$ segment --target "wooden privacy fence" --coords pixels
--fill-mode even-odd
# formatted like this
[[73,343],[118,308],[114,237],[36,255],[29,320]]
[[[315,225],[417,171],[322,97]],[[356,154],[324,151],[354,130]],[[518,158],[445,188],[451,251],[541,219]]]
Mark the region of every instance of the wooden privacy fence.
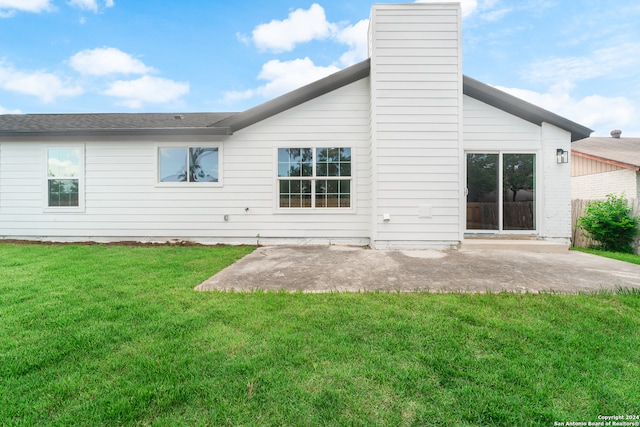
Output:
[[[583,216],[587,204],[593,200],[580,199],[572,200],[572,246],[586,248],[595,243],[594,241],[584,236],[584,230],[576,226],[577,220],[579,217]],[[633,199],[629,199],[627,200],[632,209],[632,215],[637,216],[640,211],[640,201]],[[640,236],[636,238],[633,246],[636,254],[640,254]]]
[[[530,230],[534,229],[534,201],[519,201],[517,202],[503,202],[503,230]],[[484,229],[498,229],[499,213],[499,205],[495,202],[489,202],[485,203],[479,202],[467,202],[467,228],[471,230]]]

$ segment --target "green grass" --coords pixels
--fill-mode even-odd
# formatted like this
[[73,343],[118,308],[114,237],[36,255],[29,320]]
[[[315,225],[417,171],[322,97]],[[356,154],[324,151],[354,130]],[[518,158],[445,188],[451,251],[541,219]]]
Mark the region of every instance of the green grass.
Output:
[[624,253],[607,251],[585,248],[572,247],[571,249],[582,252],[601,256],[622,261],[635,264],[640,264],[640,255]]
[[181,247],[57,246],[0,244],[0,426],[74,425],[99,426],[125,425],[334,426],[353,425],[392,426],[550,426],[563,421],[597,421],[597,415],[638,414],[640,403],[640,296],[634,293],[579,295],[337,293],[319,294],[194,292],[194,286],[251,250],[246,247]]

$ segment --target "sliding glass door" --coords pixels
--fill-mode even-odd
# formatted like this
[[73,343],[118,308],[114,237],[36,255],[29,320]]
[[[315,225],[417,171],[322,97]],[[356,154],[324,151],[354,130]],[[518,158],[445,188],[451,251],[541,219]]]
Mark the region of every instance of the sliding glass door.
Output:
[[466,153],[467,184],[467,231],[534,231],[536,227],[536,164],[535,154],[529,153]]

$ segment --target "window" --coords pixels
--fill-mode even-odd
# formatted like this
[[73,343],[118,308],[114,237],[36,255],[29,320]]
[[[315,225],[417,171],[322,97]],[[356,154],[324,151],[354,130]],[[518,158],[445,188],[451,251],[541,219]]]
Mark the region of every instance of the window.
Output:
[[159,148],[159,181],[165,183],[219,183],[219,147],[178,147],[164,148]]
[[278,168],[279,208],[351,208],[351,148],[278,148]]
[[82,153],[81,148],[53,148],[47,150],[47,207],[80,207],[81,203]]

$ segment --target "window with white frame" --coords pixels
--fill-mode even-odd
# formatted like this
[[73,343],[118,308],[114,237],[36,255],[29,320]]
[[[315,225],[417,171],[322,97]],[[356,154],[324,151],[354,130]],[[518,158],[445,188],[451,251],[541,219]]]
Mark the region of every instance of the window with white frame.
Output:
[[352,204],[352,175],[351,148],[346,147],[342,148],[278,148],[278,168],[279,208],[350,208]]
[[158,180],[162,183],[219,183],[219,148],[211,146],[199,146],[197,147],[160,147],[158,150]]
[[80,207],[82,202],[83,150],[80,148],[51,148],[47,150],[47,206],[56,208],[59,207]]

